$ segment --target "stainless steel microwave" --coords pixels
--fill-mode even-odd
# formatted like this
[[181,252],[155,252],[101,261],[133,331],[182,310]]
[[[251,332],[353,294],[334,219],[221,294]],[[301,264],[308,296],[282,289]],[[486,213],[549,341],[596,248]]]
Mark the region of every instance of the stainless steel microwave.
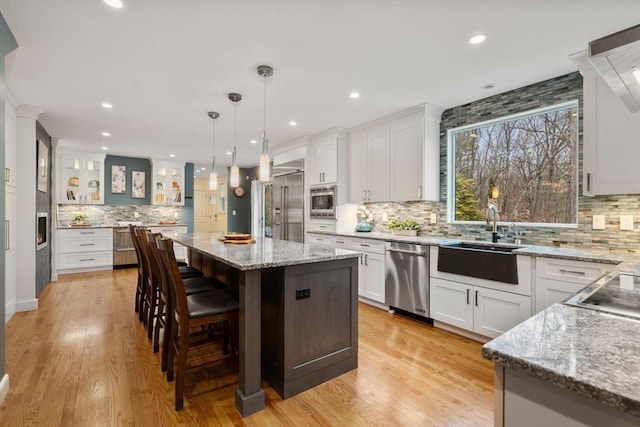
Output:
[[310,191],[311,193],[311,201],[310,218],[336,219],[336,214],[337,190],[337,186],[312,187]]

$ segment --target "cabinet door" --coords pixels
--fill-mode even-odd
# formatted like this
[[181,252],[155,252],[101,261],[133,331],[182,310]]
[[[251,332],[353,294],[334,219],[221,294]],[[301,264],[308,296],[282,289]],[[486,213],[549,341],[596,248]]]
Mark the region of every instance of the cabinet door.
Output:
[[385,255],[373,253],[365,253],[366,283],[365,296],[372,300],[384,303],[385,299]]
[[15,187],[16,183],[17,148],[17,125],[15,113],[15,109],[5,98],[5,165],[4,180],[6,184]]
[[366,297],[367,273],[367,268],[364,262],[365,255],[361,254],[358,260],[358,295],[361,296]]
[[394,123],[391,128],[391,161],[390,166],[391,186],[390,201],[405,201],[420,200],[423,196],[422,192],[423,174],[424,120],[422,114],[416,114],[400,120]]
[[469,330],[473,330],[473,305],[472,286],[431,277],[430,280],[430,312],[433,319],[465,329]]
[[585,287],[585,284],[564,282],[542,278],[536,278],[536,289],[535,312],[537,313],[543,310],[553,304],[561,302],[578,292]]
[[104,204],[104,157],[96,156],[97,157],[87,156],[83,162],[83,169],[81,176],[81,193],[83,197],[82,203],[91,204]]
[[370,196],[368,201],[372,202],[389,201],[390,197],[390,146],[389,127],[380,127],[382,128],[372,129],[368,134],[368,162],[369,168],[368,179],[369,183],[368,190]]
[[482,335],[494,338],[498,336],[527,319],[531,316],[531,297],[514,294],[506,292],[483,288],[476,287],[473,289],[474,295],[474,332],[478,333]]
[[366,201],[366,191],[368,188],[368,171],[369,167],[368,160],[367,135],[365,132],[351,134],[349,149],[349,163],[350,169],[349,173],[350,189],[350,199],[351,203],[360,204]]
[[336,183],[338,180],[338,139],[336,136],[332,136],[325,144],[325,163],[324,168],[323,183]]
[[172,165],[169,169],[170,172],[169,177],[171,189],[171,200],[168,202],[172,205],[177,206],[184,206],[184,166]]
[[61,162],[59,173],[59,203],[66,204],[81,204],[81,178],[84,159],[80,156],[72,153],[63,153],[61,156]]
[[311,172],[310,179],[310,185],[317,185],[323,183],[322,177],[325,172],[326,156],[326,150],[324,144],[320,143],[317,143],[312,146]]

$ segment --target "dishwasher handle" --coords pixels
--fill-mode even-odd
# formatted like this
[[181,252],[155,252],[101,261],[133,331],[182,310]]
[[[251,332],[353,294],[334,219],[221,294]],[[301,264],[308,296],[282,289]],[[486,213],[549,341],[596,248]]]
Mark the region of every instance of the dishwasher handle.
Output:
[[387,248],[388,253],[389,252],[394,252],[407,254],[416,256],[420,256],[422,257],[426,256],[426,251],[413,251],[400,249],[392,248]]

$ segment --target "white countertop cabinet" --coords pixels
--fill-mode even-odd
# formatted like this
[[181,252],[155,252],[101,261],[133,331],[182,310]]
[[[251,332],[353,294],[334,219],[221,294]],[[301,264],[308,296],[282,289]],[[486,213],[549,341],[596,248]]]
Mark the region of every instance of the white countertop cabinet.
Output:
[[58,194],[58,203],[63,204],[91,204],[100,205],[104,204],[104,169],[105,153],[96,153],[76,151],[61,149],[58,154],[57,182]]

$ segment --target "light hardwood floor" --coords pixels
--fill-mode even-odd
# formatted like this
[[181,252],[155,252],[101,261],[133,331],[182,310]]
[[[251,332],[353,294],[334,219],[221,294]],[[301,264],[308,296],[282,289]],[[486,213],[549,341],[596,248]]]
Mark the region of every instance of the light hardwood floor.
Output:
[[481,344],[398,315],[393,315],[361,303],[359,307],[359,368],[285,401],[263,381],[267,402],[266,409],[243,420],[234,409],[233,396],[238,382],[232,366],[199,373],[202,379],[188,381],[192,388],[185,398],[185,409],[179,412],[173,411],[173,384],[166,382],[160,371],[158,354],[153,354],[143,328],[134,314],[135,269],[121,270],[61,276],[60,281],[51,283],[39,298],[39,310],[16,314],[6,326],[6,349],[7,371],[10,376],[10,392],[0,408],[0,426],[216,426],[220,425],[279,426],[491,426],[493,421],[493,364],[481,358]]

